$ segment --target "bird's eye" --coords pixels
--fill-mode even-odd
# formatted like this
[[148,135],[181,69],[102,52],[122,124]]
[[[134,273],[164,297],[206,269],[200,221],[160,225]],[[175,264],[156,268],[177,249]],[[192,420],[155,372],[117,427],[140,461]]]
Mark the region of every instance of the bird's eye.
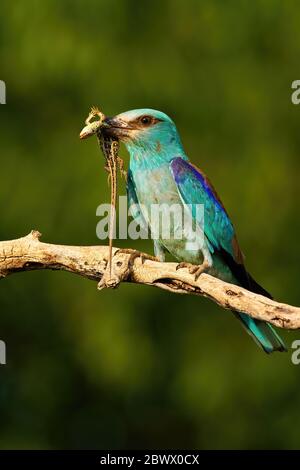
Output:
[[147,126],[153,123],[151,122],[153,121],[151,116],[142,116],[140,119],[140,123],[144,126]]

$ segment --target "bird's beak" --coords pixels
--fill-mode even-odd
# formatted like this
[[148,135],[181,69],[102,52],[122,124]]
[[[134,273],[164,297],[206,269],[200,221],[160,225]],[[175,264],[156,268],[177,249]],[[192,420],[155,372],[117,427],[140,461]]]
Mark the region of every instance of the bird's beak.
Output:
[[115,117],[108,117],[103,121],[103,125],[102,129],[105,134],[110,136],[115,137],[121,140],[127,140],[130,136],[130,131],[134,129],[125,121],[117,117],[116,115]]

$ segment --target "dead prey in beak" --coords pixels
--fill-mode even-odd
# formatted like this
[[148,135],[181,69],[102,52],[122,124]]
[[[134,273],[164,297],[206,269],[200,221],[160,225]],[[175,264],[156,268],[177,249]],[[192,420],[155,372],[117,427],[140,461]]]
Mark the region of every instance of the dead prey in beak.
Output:
[[[122,159],[118,156],[119,146],[119,139],[115,136],[111,134],[106,133],[105,129],[109,127],[106,121],[106,116],[96,107],[92,107],[90,112],[85,122],[85,126],[81,131],[79,136],[81,140],[85,139],[93,135],[97,136],[99,144],[105,158],[106,164],[105,168],[109,173],[109,180],[113,177],[110,170],[114,165],[115,162],[117,167],[118,167],[122,177],[123,175],[126,179],[127,173],[124,169],[124,163]],[[95,120],[95,118],[99,118]]]
[[108,181],[110,183],[111,195],[111,207],[109,229],[109,273],[111,277],[112,252],[112,248],[116,209],[117,187],[117,170],[119,169],[122,176],[126,178],[127,173],[124,169],[123,160],[118,156],[119,148],[119,139],[116,137],[111,135],[105,134],[104,130],[106,126],[105,122],[106,116],[96,107],[92,107],[90,112],[85,122],[85,126],[79,134],[80,139],[85,139],[93,135],[96,135],[101,149],[105,159],[105,170],[109,172]]

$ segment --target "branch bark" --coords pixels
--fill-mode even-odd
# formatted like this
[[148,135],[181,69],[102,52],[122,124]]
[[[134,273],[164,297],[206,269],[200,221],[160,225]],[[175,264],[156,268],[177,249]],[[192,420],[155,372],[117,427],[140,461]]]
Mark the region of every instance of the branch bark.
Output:
[[130,282],[158,287],[174,293],[199,295],[209,298],[224,308],[243,312],[254,318],[266,321],[278,327],[288,329],[300,329],[300,308],[277,302],[260,295],[248,291],[238,286],[224,282],[207,274],[201,274],[197,281],[186,269],[176,270],[177,263],[159,262],[152,257],[133,250],[125,250],[113,248],[112,272],[110,277],[107,268],[109,252],[109,246],[71,246],[43,243],[39,241],[41,234],[37,231],[32,231],[29,235],[15,240],[5,241],[0,242],[0,279],[17,272],[40,269],[63,270],[74,273],[98,282],[98,288],[115,288],[122,282]]

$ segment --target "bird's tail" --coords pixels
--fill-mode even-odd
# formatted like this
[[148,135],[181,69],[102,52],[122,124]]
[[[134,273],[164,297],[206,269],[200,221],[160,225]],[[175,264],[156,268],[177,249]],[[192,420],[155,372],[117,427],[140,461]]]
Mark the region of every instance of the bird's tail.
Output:
[[[270,353],[276,351],[284,352],[288,350],[287,349],[283,341],[272,326],[266,322],[254,319],[243,313],[235,313],[236,315],[242,323],[246,330],[255,341],[266,353]],[[269,298],[273,297],[261,286],[255,281],[249,273],[247,273],[248,280],[248,284],[247,288],[251,291]]]
[[244,327],[248,333],[255,341],[266,353],[270,353],[276,351],[284,352],[288,350],[280,337],[270,324],[259,320],[254,319],[243,313],[234,312],[237,317],[242,323]]

